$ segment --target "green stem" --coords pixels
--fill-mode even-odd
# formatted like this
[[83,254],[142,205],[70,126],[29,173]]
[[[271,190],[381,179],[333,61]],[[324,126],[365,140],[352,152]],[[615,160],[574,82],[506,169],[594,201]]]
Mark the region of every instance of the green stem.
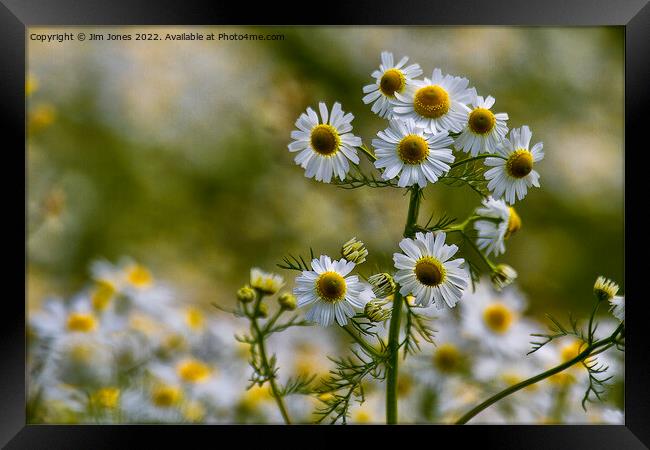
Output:
[[[396,424],[398,420],[397,389],[398,381],[399,349],[399,336],[403,299],[398,287],[395,292],[394,297],[389,329],[388,345],[389,357],[386,372],[386,420],[387,424]],[[421,196],[419,187],[414,185],[411,189],[411,193],[406,223],[404,231],[404,237],[412,237],[415,233],[419,210]]]
[[251,323],[257,337],[256,339],[260,355],[260,359],[268,378],[272,393],[282,416],[286,424],[291,424],[291,421],[285,406],[281,395],[279,395],[279,389],[275,380],[275,374],[271,369],[267,356],[264,341],[264,336],[258,324],[256,316],[260,304],[262,299],[262,295],[258,293],[258,297],[252,314],[250,316]]
[[596,299],[596,301],[591,313],[589,321],[588,330],[588,343],[592,343],[593,341],[594,331],[596,330],[592,330],[593,321],[599,307],[600,303],[599,299]]
[[388,348],[390,353],[388,361],[387,371],[386,394],[386,424],[396,424],[398,419],[397,391],[398,381],[399,347],[399,334],[403,299],[398,290],[394,293],[393,307],[390,322]]
[[505,159],[507,159],[502,156],[497,154],[482,154],[477,156],[469,158],[464,159],[460,161],[450,164],[450,170],[461,165],[478,160],[483,159],[490,157],[493,157]]
[[479,255],[485,264],[489,267],[492,272],[496,269],[496,265],[477,247],[473,240],[469,237],[463,232],[461,231],[465,240]]
[[459,419],[455,424],[464,424],[481,412],[498,401],[522,389],[545,379],[568,368],[592,355],[594,351],[606,346],[615,341],[618,335],[623,328],[622,323],[610,336],[601,340],[595,342],[588,346],[582,352],[572,359],[544,372],[509,387],[489,398],[468,412]]
[[357,147],[366,154],[370,160],[374,162],[375,160],[376,162],[377,158],[365,145],[361,145],[360,147]]
[[371,344],[366,341],[360,336],[350,329],[348,325],[341,327],[344,330],[362,347],[369,353],[374,356],[378,358],[384,356],[374,348]]

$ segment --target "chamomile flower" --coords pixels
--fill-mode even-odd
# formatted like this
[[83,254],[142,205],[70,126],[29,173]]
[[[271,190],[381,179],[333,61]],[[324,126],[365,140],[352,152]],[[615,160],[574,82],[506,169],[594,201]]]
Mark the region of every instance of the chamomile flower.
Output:
[[529,147],[532,134],[528,126],[524,126],[518,129],[511,130],[509,138],[503,139],[502,144],[498,146],[497,151],[498,157],[492,157],[486,158],[485,164],[491,168],[485,172],[485,177],[488,181],[488,188],[496,199],[504,197],[509,204],[513,204],[516,200],[521,200],[526,196],[528,187],[534,186],[539,187],[539,174],[534,169],[534,164],[544,158],[543,142],[536,143],[530,150]]
[[450,164],[455,160],[450,147],[453,142],[452,138],[444,131],[434,135],[417,126],[413,119],[401,120],[392,119],[389,124],[389,128],[377,133],[378,139],[373,139],[372,143],[377,157],[374,165],[379,169],[383,169],[382,177],[386,180],[393,179],[399,174],[398,186],[404,187],[416,184],[423,188],[429,183],[435,183],[441,175],[450,170]]
[[275,274],[265,272],[258,268],[252,268],[250,272],[250,286],[257,289],[266,295],[272,295],[278,292],[284,284],[284,280],[282,276]]
[[416,239],[405,238],[398,244],[405,254],[395,253],[393,257],[396,269],[395,279],[400,285],[400,293],[404,295],[413,294],[416,299],[416,304],[423,306],[430,306],[434,302],[439,310],[446,304],[449,308],[453,308],[462,296],[469,283],[468,275],[464,267],[464,258],[450,259],[458,250],[457,245],[445,245],[446,234],[442,232],[437,233],[416,233]]
[[517,291],[512,288],[499,293],[493,290],[490,284],[483,280],[476,288],[475,292],[467,294],[460,309],[463,335],[476,341],[479,345],[496,354],[518,356],[523,356],[529,348],[529,336],[534,330],[534,326],[522,317],[526,305],[524,300]]
[[381,63],[378,70],[374,71],[371,76],[376,79],[375,83],[363,87],[364,96],[362,101],[366,104],[372,103],[371,111],[383,118],[390,118],[392,115],[392,107],[391,100],[395,98],[395,92],[402,93],[408,84],[412,83],[412,79],[422,74],[419,64],[413,64],[405,66],[409,59],[406,55],[396,64],[394,64],[393,53],[385,51],[381,53]]
[[343,180],[349,170],[349,161],[355,164],[360,163],[356,148],[362,144],[361,139],[351,133],[352,127],[351,122],[354,117],[350,112],[346,114],[342,111],[340,103],[335,102],[330,113],[325,103],[319,102],[320,119],[315,111],[310,108],[298,118],[295,124],[298,129],[291,132],[291,138],[295,140],[287,146],[290,152],[299,152],[294,161],[299,165],[304,168],[306,177],[329,183],[334,175]]
[[293,291],[298,300],[298,308],[314,304],[306,315],[307,320],[319,323],[323,326],[328,326],[335,322],[342,326],[347,324],[347,318],[354,316],[355,312],[353,308],[363,308],[372,295],[371,287],[360,282],[358,276],[354,275],[346,276],[355,268],[355,263],[341,259],[333,262],[329,256],[323,255],[318,259],[313,259],[311,263],[312,271],[304,271],[296,279],[296,286]]
[[456,148],[468,152],[473,156],[477,156],[480,153],[496,153],[498,145],[505,136],[508,131],[507,125],[508,113],[494,113],[489,109],[495,104],[495,99],[489,95],[485,100],[482,96],[477,96],[472,105],[472,109],[468,113],[466,126],[460,135],[456,139],[455,144]]
[[449,75],[442,75],[441,69],[434,69],[431,79],[425,77],[423,81],[415,80],[405,88],[404,92],[395,92],[395,100],[391,101],[393,105],[393,117],[402,120],[412,118],[418,126],[423,127],[429,133],[435,134],[445,131],[460,132],[467,122],[469,108],[467,104],[473,102],[476,96],[475,89],[467,87],[469,83],[468,79]]
[[487,255],[492,253],[497,256],[505,252],[505,248],[504,241],[521,228],[521,219],[514,209],[506,204],[502,199],[496,200],[491,197],[483,200],[483,207],[476,210],[477,215],[488,220],[479,219],[474,222],[474,227],[477,231],[477,245],[481,250],[485,250]]

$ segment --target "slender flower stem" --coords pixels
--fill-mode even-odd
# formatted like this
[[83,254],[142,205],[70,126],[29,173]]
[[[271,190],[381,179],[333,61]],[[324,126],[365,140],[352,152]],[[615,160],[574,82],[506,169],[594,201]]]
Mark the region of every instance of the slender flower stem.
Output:
[[264,336],[258,324],[256,316],[263,296],[259,293],[252,314],[249,315],[252,327],[256,335],[256,339],[260,355],[260,359],[265,371],[268,376],[268,380],[271,388],[272,394],[276,402],[282,416],[286,424],[291,424],[291,421],[285,406],[281,395],[279,395],[279,389],[275,380],[275,374],[272,370],[268,361],[264,341]]
[[379,352],[369,343],[356,333],[350,329],[348,325],[342,327],[355,341],[369,353],[379,358],[384,356]]
[[600,304],[600,300],[596,298],[596,301],[592,310],[589,321],[588,330],[588,343],[590,343],[593,341],[593,337],[595,330],[592,330],[593,322],[599,306]]
[[468,412],[459,419],[455,424],[464,424],[482,411],[498,401],[526,387],[543,380],[572,366],[577,363],[582,361],[591,356],[603,347],[607,347],[612,343],[616,341],[618,335],[624,326],[622,322],[613,333],[608,337],[588,345],[585,349],[574,358],[546,371],[507,388],[491,397]]
[[450,164],[450,169],[452,169],[461,165],[478,160],[483,159],[490,157],[494,157],[503,159],[507,159],[502,156],[497,154],[482,154],[477,156],[469,158],[464,159],[460,161]]
[[[403,299],[398,287],[395,291],[389,329],[388,346],[389,356],[386,377],[386,420],[387,424],[396,424],[398,420],[397,389],[398,381],[399,349],[399,336]],[[404,231],[404,237],[412,237],[415,233],[421,197],[418,185],[411,187],[411,193],[406,223]]]
[[364,144],[359,147],[358,148],[366,154],[370,160],[374,162],[375,160],[376,162],[377,158]]
[[485,264],[489,267],[492,272],[496,269],[496,265],[477,247],[473,240],[466,235],[462,230],[463,235],[465,240],[479,255]]

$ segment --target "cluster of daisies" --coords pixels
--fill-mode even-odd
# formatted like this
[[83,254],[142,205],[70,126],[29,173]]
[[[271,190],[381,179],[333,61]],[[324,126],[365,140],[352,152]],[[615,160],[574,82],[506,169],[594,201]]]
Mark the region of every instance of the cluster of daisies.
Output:
[[[126,258],[116,264],[100,261],[91,266],[92,282],[70,298],[49,298],[28,313],[28,420],[32,423],[279,423],[283,422],[268,387],[249,386],[249,347],[242,343],[232,346],[232,335],[246,332],[226,314],[199,308],[141,264]],[[451,421],[490,392],[571,358],[581,348],[578,342],[567,338],[523,359],[528,333],[542,327],[524,316],[526,301],[516,288],[498,292],[485,280],[454,310],[421,309],[427,314],[436,315],[436,345],[408,360],[400,371],[399,390],[400,400],[410,407],[402,408],[403,422],[444,422]],[[622,412],[609,406],[594,405],[586,413],[577,405],[588,373],[579,364],[571,370],[512,397],[508,402],[485,411],[476,420],[490,423],[509,422],[622,423]],[[308,333],[300,327],[273,334],[268,343],[275,353],[282,383],[291,377],[316,375],[315,386],[328,375],[332,363],[326,356],[339,353],[350,345],[334,328],[311,327]],[[385,333],[388,316],[375,314],[393,299],[394,280],[384,273],[371,277],[367,285],[351,272],[356,266],[345,258],[335,261],[323,256],[311,262],[319,273],[305,278],[319,281],[322,294],[331,298],[352,298],[349,306],[362,311],[377,320],[378,330]],[[366,388],[367,401],[351,408],[350,423],[383,423],[383,390],[371,380]],[[297,422],[313,423],[315,407],[320,406],[324,394],[287,396],[287,407]],[[272,295],[277,294],[281,305],[285,283],[282,276],[252,268],[248,286]],[[624,302],[615,283],[603,278],[594,285],[596,295],[610,302],[615,318],[624,313]],[[318,313],[332,321],[345,321],[347,306],[324,305]],[[344,244],[346,257],[362,262],[368,254],[356,239]],[[611,367],[607,373],[617,379],[623,369],[620,361],[604,353],[597,358]],[[560,393],[566,404],[561,417],[553,416]],[[599,329],[603,333],[618,321],[602,320]],[[314,298],[307,289],[301,304]],[[406,300],[415,305],[415,297],[408,295]],[[368,306],[379,304],[373,314]]]
[[[434,69],[430,78],[417,79],[423,72],[418,64],[407,65],[408,57],[404,57],[396,65],[392,53],[382,52],[380,68],[372,73],[375,82],[364,87],[364,103],[370,104],[373,112],[389,121],[387,129],[377,132],[377,138],[372,140],[374,164],[384,180],[396,179],[399,187],[418,185],[421,189],[430,183],[435,183],[451,169],[456,157],[453,151],[467,153],[472,157],[489,154],[495,156],[485,157],[485,177],[493,197],[497,199],[504,198],[510,205],[525,197],[530,186],[539,187],[539,175],[533,168],[544,156],[542,142],[531,145],[532,134],[528,126],[512,129],[508,135],[508,113],[493,113],[495,98],[479,96],[475,88],[469,86],[469,79],[442,73],[440,69]],[[295,162],[305,169],[305,176],[327,183],[335,176],[344,181],[352,164],[359,164],[358,149],[363,145],[361,139],[352,133],[353,114],[344,112],[340,103],[336,102],[330,109],[322,101],[318,106],[318,113],[309,107],[295,122],[297,129],[290,134],[293,140],[288,147],[290,152],[296,152]]]
[[[213,308],[203,308],[179,295],[172,286],[154,277],[150,269],[131,259],[125,258],[116,264],[99,260],[91,265],[92,281],[70,298],[50,297],[28,312],[28,419],[30,423],[228,423],[281,421],[267,387],[248,388],[248,345],[232,346],[232,335],[244,331]],[[261,271],[252,269],[250,283],[257,288],[269,291],[284,283],[280,277],[268,277]],[[285,367],[297,366],[295,359],[302,355],[294,344],[288,343],[282,361]]]
[[[528,305],[525,296],[513,286],[498,292],[487,279],[482,279],[473,293],[468,293],[455,309],[425,309],[423,313],[434,320],[435,344],[401,362],[397,389],[400,403],[400,423],[453,423],[469,410],[495,393],[574,358],[585,346],[582,341],[569,336],[554,341],[531,354],[527,354],[530,350],[530,333],[542,332],[545,326],[526,314]],[[588,382],[589,372],[579,363],[539,383],[530,386],[498,402],[472,419],[472,423],[502,424],[539,424],[562,423],[585,424],[608,423],[623,424],[623,412],[612,402],[590,403],[586,411],[580,405]],[[384,418],[384,391],[376,380],[366,390],[366,402],[351,409],[351,421],[381,423]],[[608,368],[605,376],[611,377],[610,388],[621,387],[624,367],[621,352],[607,352],[594,357],[589,363]],[[604,336],[610,334],[620,322],[614,315],[599,320],[598,334]],[[386,328],[378,327],[378,331],[384,339],[387,334]],[[415,306],[415,297],[407,296],[407,301]]]

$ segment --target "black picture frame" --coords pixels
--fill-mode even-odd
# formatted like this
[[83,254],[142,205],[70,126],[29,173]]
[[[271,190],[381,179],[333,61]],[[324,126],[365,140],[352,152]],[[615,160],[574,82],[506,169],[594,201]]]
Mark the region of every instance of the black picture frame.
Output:
[[[368,433],[376,443],[389,433],[400,432],[392,427],[291,427],[265,426],[252,435],[248,426],[111,426],[75,426],[27,425],[25,418],[25,304],[18,300],[20,291],[25,297],[27,250],[17,243],[19,234],[26,234],[26,202],[27,186],[26,153],[21,157],[21,148],[25,149],[25,64],[27,27],[39,25],[178,25],[235,24],[456,25],[621,26],[625,28],[625,280],[627,303],[625,394],[625,426],[471,426],[467,428],[440,425],[431,431],[428,426],[410,427],[407,432],[419,432],[434,445],[461,445],[470,440],[479,440],[482,446],[500,448],[581,448],[598,449],[644,448],[650,443],[650,391],[645,384],[650,374],[650,338],[643,325],[648,301],[642,294],[643,242],[644,186],[644,165],[640,159],[649,150],[645,127],[650,103],[650,5],[647,0],[546,0],[542,2],[515,0],[484,2],[464,0],[406,0],[381,4],[376,1],[328,2],[326,7],[315,9],[271,3],[264,4],[160,0],[156,1],[40,0],[0,0],[0,72],[2,148],[5,165],[3,181],[5,197],[12,201],[5,217],[5,242],[16,244],[5,262],[5,283],[13,289],[5,289],[2,312],[3,325],[0,329],[2,354],[0,396],[0,443],[8,448],[132,448],[141,438],[149,447],[155,442],[183,445],[205,439],[216,447],[222,442],[224,427],[249,440],[246,446],[274,440],[278,434],[290,432],[307,433],[305,444],[310,445],[321,435],[333,446],[335,440],[356,432]],[[22,200],[19,185],[20,167],[24,167]],[[25,272],[19,273],[18,261],[24,261]],[[603,259],[608,256],[603,244]]]

